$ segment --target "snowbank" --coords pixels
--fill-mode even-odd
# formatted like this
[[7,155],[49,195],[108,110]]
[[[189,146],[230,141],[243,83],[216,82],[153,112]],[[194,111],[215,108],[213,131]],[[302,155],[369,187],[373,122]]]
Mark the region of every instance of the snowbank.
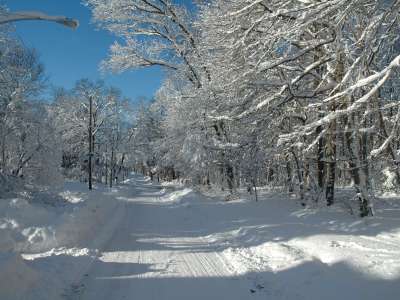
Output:
[[6,253],[0,253],[0,299],[21,299],[36,284],[40,281],[40,275],[36,272],[27,266],[20,255],[12,252]]
[[56,215],[52,209],[30,204],[27,199],[19,198],[15,198],[11,199],[2,199],[0,202],[0,241],[0,252],[34,250],[34,248],[38,248],[38,250],[53,246],[55,245],[54,238],[54,230],[52,225],[56,219]]
[[160,197],[160,201],[166,203],[177,203],[175,204],[181,203],[182,199],[187,198],[186,196],[191,193],[193,193],[194,192],[190,189],[188,188],[184,188],[180,190],[174,190],[170,192],[169,192],[165,189],[161,190],[161,193],[164,195]]
[[44,299],[59,299],[60,295],[59,291],[76,279],[80,278],[96,257],[97,249],[110,238],[123,213],[123,205],[113,197],[117,189],[99,188],[89,193],[85,184],[73,182],[66,182],[64,187],[45,192],[21,193],[18,198],[0,199],[0,299]]

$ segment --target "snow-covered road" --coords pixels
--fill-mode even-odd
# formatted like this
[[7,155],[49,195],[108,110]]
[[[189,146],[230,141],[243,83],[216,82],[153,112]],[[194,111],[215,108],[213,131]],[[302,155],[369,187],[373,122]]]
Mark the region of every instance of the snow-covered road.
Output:
[[129,192],[119,199],[125,206],[125,214],[113,236],[102,250],[102,255],[94,262],[89,271],[78,285],[73,286],[68,298],[73,299],[89,299],[93,300],[108,299],[145,299],[175,299],[246,299],[252,293],[248,287],[248,283],[238,280],[229,264],[226,260],[206,238],[199,236],[198,222],[204,219],[191,215],[192,211],[186,206],[171,202],[171,197],[165,200],[161,196],[161,187],[152,185],[139,177],[131,179]]
[[[265,190],[260,192],[260,201],[256,202],[244,192],[241,198],[227,202],[214,190],[202,193],[180,186],[163,186],[153,183],[139,175],[134,175],[123,184],[113,189],[98,186],[93,192],[88,192],[83,184],[66,184],[61,194],[72,200],[71,209],[65,210],[59,223],[48,227],[54,229],[55,243],[49,251],[25,252],[23,258],[2,264],[9,267],[10,272],[0,272],[7,279],[15,272],[15,287],[3,280],[3,290],[0,289],[0,299],[91,300],[147,299],[168,300],[206,299],[217,300],[229,299],[314,300],[360,299],[367,300],[398,300],[400,291],[400,201],[395,197],[391,203],[383,201],[376,208],[378,215],[364,219],[349,215],[338,206],[331,208],[322,207],[304,209],[293,199]],[[21,291],[21,297],[14,296],[16,290]],[[22,286],[20,275],[26,275]],[[4,287],[8,287],[9,294],[4,293]],[[38,287],[32,291],[30,283]]]

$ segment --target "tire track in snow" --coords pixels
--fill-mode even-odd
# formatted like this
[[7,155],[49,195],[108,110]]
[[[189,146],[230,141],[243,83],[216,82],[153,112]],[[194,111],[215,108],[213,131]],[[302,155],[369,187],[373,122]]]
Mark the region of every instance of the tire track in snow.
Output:
[[129,299],[133,297],[144,300],[151,299],[215,299],[217,294],[223,299],[228,291],[231,300],[244,299],[250,296],[254,299],[254,295],[249,292],[250,282],[245,281],[238,285],[234,269],[222,254],[204,237],[199,237],[197,233],[188,236],[184,228],[186,223],[180,221],[190,219],[190,212],[185,208],[180,208],[157,201],[160,196],[152,191],[135,199],[131,199],[130,205],[126,207],[126,215],[119,228],[115,231],[115,235],[103,250],[103,254],[99,261],[93,265],[89,278],[85,281],[86,289],[79,299],[93,300],[108,299]]

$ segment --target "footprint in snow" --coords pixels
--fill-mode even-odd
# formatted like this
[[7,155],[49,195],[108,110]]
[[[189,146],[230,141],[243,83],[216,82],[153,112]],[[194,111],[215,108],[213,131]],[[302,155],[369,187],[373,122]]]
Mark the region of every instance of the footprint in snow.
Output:
[[[69,300],[78,299],[79,296],[83,293],[85,286],[83,283],[74,283],[76,284],[71,284],[70,288],[66,289],[62,295],[61,296],[65,299]],[[86,277],[86,274],[85,275]]]
[[330,246],[330,247],[337,248],[341,248],[344,246],[342,245],[337,241],[331,241]]

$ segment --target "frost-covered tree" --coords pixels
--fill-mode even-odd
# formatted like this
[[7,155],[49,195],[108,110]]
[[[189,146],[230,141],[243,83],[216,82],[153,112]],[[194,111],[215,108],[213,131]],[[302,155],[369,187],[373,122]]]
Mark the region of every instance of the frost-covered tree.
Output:
[[1,44],[0,63],[2,71],[0,85],[1,96],[0,109],[0,165],[1,173],[18,177],[23,177],[32,182],[43,183],[49,174],[53,174],[52,178],[56,179],[58,169],[56,161],[59,153],[58,142],[51,121],[48,106],[36,100],[36,96],[42,90],[44,82],[43,67],[39,61],[34,50],[28,49],[16,41],[4,36],[5,43]]
[[128,102],[117,89],[108,87],[102,81],[94,82],[87,79],[82,79],[76,83],[75,87],[70,91],[60,90],[56,92],[53,108],[56,116],[56,124],[63,141],[63,160],[62,165],[65,171],[71,175],[82,179],[86,178],[90,183],[92,177],[97,181],[112,184],[117,176],[117,173],[122,171],[125,158],[122,159],[121,148],[127,139],[129,127],[126,114],[130,111]]
[[169,0],[165,1],[154,0],[148,1],[126,0],[104,1],[91,0],[87,2],[93,12],[93,18],[99,25],[106,28],[115,34],[121,37],[124,43],[115,43],[111,48],[110,58],[102,65],[116,71],[123,71],[128,69],[142,67],[161,66],[179,81],[180,86],[188,86],[199,91],[210,79],[207,69],[200,63],[202,59],[199,47],[199,35],[191,24],[193,18],[186,8]]
[[93,13],[93,19],[98,25],[107,29],[121,38],[122,42],[116,42],[111,46],[109,59],[104,62],[103,66],[117,72],[123,71],[134,68],[144,67],[159,66],[171,71],[181,70],[184,77],[197,86],[202,86],[202,75],[198,69],[193,57],[198,57],[198,42],[197,37],[194,33],[191,24],[192,18],[191,14],[184,6],[175,4],[170,0],[114,0],[110,1],[100,0],[88,0],[87,3]]
[[[157,65],[169,70],[166,80],[151,107],[158,107],[156,137],[148,127],[154,116],[142,112],[135,130],[139,140],[146,141],[141,162],[150,162],[153,170],[163,174],[166,169],[173,170],[194,183],[217,184],[232,191],[239,185],[275,184],[299,195],[303,205],[323,199],[328,206],[335,203],[335,191],[338,186],[353,185],[356,192],[355,198],[361,217],[373,214],[372,200],[375,188],[397,187],[400,182],[398,166],[398,88],[399,46],[397,35],[399,28],[399,1],[355,0],[288,0],[265,0],[197,1],[197,15],[193,17],[182,7],[170,1],[154,0],[148,1],[118,0],[110,1],[88,0],[96,22],[121,37],[124,43],[112,46],[110,57],[104,64],[118,71],[134,68]],[[386,174],[387,180],[382,180],[381,174]]]
[[29,20],[40,20],[57,22],[69,27],[77,28],[78,21],[63,17],[49,16],[39,12],[24,12],[12,13],[4,6],[0,6],[0,13],[0,139],[0,176],[10,177],[4,182],[10,182],[18,178],[22,178],[24,182],[45,185],[56,183],[61,177],[59,173],[59,166],[61,155],[60,141],[57,135],[52,110],[48,104],[40,101],[40,94],[43,90],[45,82],[44,77],[44,69],[38,58],[35,50],[26,48],[23,44],[10,34],[12,27],[4,25],[18,21]]
[[[357,192],[362,216],[371,212],[368,202],[370,188],[367,158],[376,153],[372,148],[371,118],[376,111],[371,109],[371,104],[384,84],[389,84],[397,66],[396,39],[391,33],[396,31],[398,5],[397,1],[291,1],[211,1],[202,7],[200,22],[204,50],[209,53],[208,68],[217,79],[212,82],[212,92],[220,94],[224,100],[215,112],[215,118],[223,118],[235,125],[246,123],[260,134],[264,131],[271,137],[272,146],[281,148],[280,156],[285,158],[289,190],[295,177],[301,193],[312,188],[323,189],[328,205],[333,203],[335,183],[339,174],[350,173]],[[271,160],[278,158],[272,155]]]

